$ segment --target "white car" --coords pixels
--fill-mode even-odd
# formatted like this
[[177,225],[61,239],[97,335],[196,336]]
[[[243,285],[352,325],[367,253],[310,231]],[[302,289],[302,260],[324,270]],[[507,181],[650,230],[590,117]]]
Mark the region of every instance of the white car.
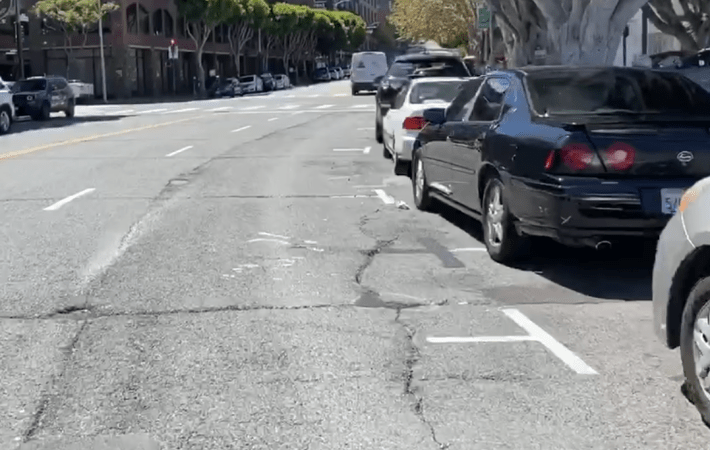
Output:
[[426,123],[423,116],[424,110],[431,108],[439,108],[446,109],[456,96],[462,83],[466,82],[467,78],[455,78],[442,77],[438,78],[414,78],[408,81],[394,101],[392,106],[383,119],[383,155],[387,158],[393,158],[395,162],[395,175],[410,175],[410,168],[414,143],[421,129],[423,129]]
[[239,78],[239,81],[244,93],[259,93],[264,91],[263,80],[259,76],[253,75],[247,75]]
[[9,87],[0,79],[0,135],[8,133],[15,118],[15,110],[13,102],[13,95],[10,91]]
[[362,91],[374,91],[378,88],[376,80],[386,75],[388,68],[386,55],[382,52],[362,52],[353,54],[351,61],[351,71],[350,78],[352,96],[358,95]]
[[279,74],[274,77],[276,84],[276,89],[288,89],[292,87],[288,76],[284,74]]

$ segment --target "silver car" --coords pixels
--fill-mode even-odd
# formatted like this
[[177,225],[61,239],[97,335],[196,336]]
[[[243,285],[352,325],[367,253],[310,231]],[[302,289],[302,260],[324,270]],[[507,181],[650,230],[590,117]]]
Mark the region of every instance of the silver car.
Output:
[[653,298],[654,326],[656,334],[669,349],[680,347],[681,362],[686,380],[684,387],[689,398],[695,405],[705,422],[710,424],[710,222],[707,215],[710,210],[710,177],[699,181],[684,193],[676,214],[668,223],[659,239],[653,271]]

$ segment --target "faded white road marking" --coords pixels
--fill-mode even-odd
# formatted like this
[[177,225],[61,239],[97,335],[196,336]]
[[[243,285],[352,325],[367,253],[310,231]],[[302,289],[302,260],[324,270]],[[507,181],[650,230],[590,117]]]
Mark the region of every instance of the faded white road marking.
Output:
[[482,252],[487,251],[487,249],[483,247],[473,247],[469,248],[460,248],[448,250],[453,253],[456,252]]
[[371,149],[372,148],[368,146],[363,149],[363,153],[365,154],[369,154]]
[[46,211],[54,211],[59,209],[63,206],[72,201],[82,196],[90,193],[96,190],[94,188],[89,188],[80,192],[65,198],[44,209]]
[[340,94],[334,94],[335,97],[344,97],[348,95],[349,94],[342,93],[338,93]]
[[298,111],[296,112],[295,112],[291,115],[298,115],[304,112],[302,111]]
[[264,105],[260,105],[256,106],[248,107],[242,109],[242,110],[247,111],[261,109],[265,107]]
[[335,105],[331,105],[327,104],[329,105],[321,105],[316,107],[315,109],[325,109],[333,107]]
[[339,149],[333,149],[334,152],[361,152],[364,150],[360,148],[341,148]]
[[183,109],[168,111],[162,114],[171,114],[187,112],[198,110],[198,108],[185,108]]
[[312,94],[314,95],[309,95],[306,97],[311,98],[315,98],[320,96],[320,94]]
[[286,110],[295,109],[299,107],[301,105],[286,105],[281,107],[277,108],[280,110]]
[[357,105],[353,105],[350,107],[354,109],[363,108],[367,108],[374,107],[374,105],[364,104],[359,104]]
[[379,198],[386,204],[393,204],[395,203],[395,199],[387,194],[384,190],[380,189],[375,189],[374,191]]
[[259,232],[258,234],[262,236],[267,236],[275,238],[278,238],[286,240],[286,239],[290,239],[289,237],[265,232]]
[[290,245],[290,243],[286,241],[275,239],[259,238],[258,238],[247,241],[247,243],[264,242],[273,242],[278,243],[284,245]]
[[166,157],[171,157],[178,154],[193,148],[193,146],[187,146],[171,153],[167,154]]
[[579,357],[536,324],[521,312],[516,309],[504,309],[503,312],[505,314],[522,328],[529,333],[529,335],[546,347],[556,356],[572,369],[579,374],[595,375],[597,372],[589,366]]
[[239,132],[247,129],[251,128],[251,125],[248,125],[231,131],[233,133]]
[[274,121],[279,119],[276,117],[268,119],[269,122]]
[[157,113],[159,112],[167,111],[167,108],[158,108],[160,109],[156,109],[140,111],[137,113],[139,114]]
[[134,112],[134,110],[132,109],[126,109],[128,110],[114,111],[113,111],[109,113],[115,115],[119,115],[128,114]]
[[232,109],[234,107],[227,106],[223,106],[225,107],[219,107],[208,110],[207,111],[209,112],[213,112],[224,111]]
[[538,340],[531,336],[481,336],[479,337],[427,337],[425,341],[432,343],[498,343],[513,342],[534,341]]

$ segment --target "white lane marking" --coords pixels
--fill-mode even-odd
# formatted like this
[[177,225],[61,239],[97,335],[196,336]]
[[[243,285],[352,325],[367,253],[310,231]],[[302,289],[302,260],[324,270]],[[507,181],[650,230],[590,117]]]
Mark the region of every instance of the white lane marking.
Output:
[[481,336],[479,337],[427,337],[425,341],[432,343],[498,343],[513,342],[536,341],[537,339],[531,336]]
[[247,241],[247,243],[264,242],[274,242],[279,243],[285,245],[290,245],[290,243],[282,240],[275,239],[257,238],[258,239],[254,239]]
[[359,189],[368,189],[383,188],[388,187],[385,185],[357,185],[352,187]]
[[193,148],[193,146],[187,146],[171,153],[167,154],[166,157],[171,157],[178,154]]
[[137,113],[139,114],[157,113],[159,112],[167,111],[167,108],[158,108],[160,109],[156,109],[140,111]]
[[363,151],[364,154],[369,154],[371,149],[371,147],[367,146],[369,147],[364,148]]
[[503,312],[505,314],[522,328],[529,333],[529,335],[546,347],[556,356],[572,369],[579,374],[595,375],[599,374],[570,350],[545,331],[517,309],[504,309]]
[[286,110],[295,109],[299,107],[301,105],[286,105],[281,107],[277,108],[280,110]]
[[341,93],[339,94],[334,94],[335,97],[345,97],[349,94]]
[[297,115],[303,113],[303,111],[299,111],[292,113],[292,115]]
[[334,195],[329,197],[330,198],[336,199],[355,198],[374,198],[379,196],[367,195]]
[[361,152],[364,150],[360,148],[341,148],[339,149],[333,149],[334,152]]
[[379,198],[386,204],[393,204],[395,203],[395,199],[387,194],[384,190],[380,189],[375,189],[374,191]]
[[128,110],[112,111],[108,113],[114,115],[119,115],[128,114],[134,112],[134,110],[132,109],[126,109]]
[[239,132],[247,129],[251,128],[251,125],[248,125],[231,131],[233,133]]
[[473,247],[469,248],[460,248],[448,250],[451,252],[480,252],[487,251],[487,249],[483,247]]
[[274,121],[279,119],[276,117],[268,119],[269,122]]
[[356,130],[361,131],[372,131],[376,128],[372,127],[365,127],[363,128],[359,128]]
[[187,112],[198,110],[198,108],[185,108],[183,109],[168,111],[162,114],[171,114]]
[[96,190],[94,188],[89,188],[80,192],[65,198],[59,201],[44,209],[46,211],[54,211],[59,209],[66,204],[82,196],[90,193]]
[[315,98],[320,96],[320,94],[312,94],[314,95],[309,95],[306,97],[311,98]]
[[262,236],[267,236],[275,238],[278,238],[286,240],[286,239],[290,239],[289,237],[265,232],[259,232],[258,234]]
[[374,105],[364,104],[359,104],[357,105],[353,105],[350,107],[354,109],[363,108],[369,108],[373,106]]
[[206,111],[209,112],[213,112],[224,111],[228,110],[233,109],[233,107],[227,106],[223,107],[219,107],[208,110]]
[[328,105],[321,105],[316,107],[315,109],[325,109],[333,107],[335,105],[326,104]]
[[350,179],[351,178],[356,176],[358,175],[351,175],[353,176],[347,175],[349,176],[340,176],[332,177],[328,178],[329,181],[334,180]]
[[264,108],[266,106],[262,105],[258,105],[258,106],[247,107],[242,109],[242,110],[247,111],[255,110]]

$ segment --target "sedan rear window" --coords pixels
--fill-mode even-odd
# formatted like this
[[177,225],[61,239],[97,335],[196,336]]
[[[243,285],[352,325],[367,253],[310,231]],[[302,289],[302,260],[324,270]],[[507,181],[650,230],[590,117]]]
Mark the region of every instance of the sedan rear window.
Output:
[[451,102],[456,96],[460,90],[461,82],[457,81],[448,81],[444,82],[433,82],[419,83],[412,88],[409,101],[413,104],[420,104],[434,101],[441,102]]
[[544,115],[624,113],[692,115],[710,115],[710,94],[698,85],[681,75],[663,72],[635,70],[610,70],[588,70],[549,74],[537,73],[527,75],[527,84],[535,111]]

